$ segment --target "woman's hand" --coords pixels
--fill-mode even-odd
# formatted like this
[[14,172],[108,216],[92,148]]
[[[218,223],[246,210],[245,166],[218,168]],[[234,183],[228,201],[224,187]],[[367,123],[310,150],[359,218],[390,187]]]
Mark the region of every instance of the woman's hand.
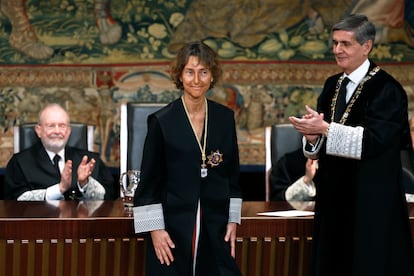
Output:
[[227,229],[226,234],[224,239],[226,242],[230,242],[231,251],[231,255],[234,259],[235,257],[235,246],[236,236],[237,224],[232,222],[227,224]]
[[171,239],[167,231],[165,230],[153,230],[155,231],[151,231],[151,236],[154,248],[156,255],[162,265],[163,264],[165,263],[168,267],[174,260],[174,258],[172,253],[171,248],[175,248],[175,245]]

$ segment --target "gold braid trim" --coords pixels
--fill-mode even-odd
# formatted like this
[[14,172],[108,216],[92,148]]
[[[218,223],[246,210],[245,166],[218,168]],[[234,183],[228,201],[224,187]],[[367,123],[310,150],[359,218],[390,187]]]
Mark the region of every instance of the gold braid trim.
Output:
[[[339,122],[337,123],[341,124],[345,124],[345,123],[352,108],[356,100],[357,100],[361,93],[363,88],[364,83],[370,79],[380,70],[380,66],[377,66],[374,68],[362,79],[347,105],[346,109],[343,114]],[[337,83],[336,86],[335,92],[331,105],[331,122],[335,121],[334,120],[334,116],[336,107],[336,102],[338,97],[339,91],[339,89],[344,78],[344,75],[339,78]]]

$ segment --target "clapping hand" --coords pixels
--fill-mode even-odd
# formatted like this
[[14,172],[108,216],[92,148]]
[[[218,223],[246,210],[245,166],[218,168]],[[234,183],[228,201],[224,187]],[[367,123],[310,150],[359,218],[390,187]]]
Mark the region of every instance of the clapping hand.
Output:
[[71,187],[72,179],[72,162],[71,160],[67,160],[65,164],[63,169],[61,173],[61,179],[59,184],[59,188],[62,195],[63,194]]
[[92,158],[88,163],[88,156],[84,155],[86,156],[83,156],[82,160],[77,170],[78,180],[80,186],[83,187],[88,181],[89,176],[91,175],[94,168],[96,161]]
[[324,113],[319,113],[306,105],[305,108],[308,113],[299,118],[292,116],[288,117],[290,122],[300,133],[304,135],[308,142],[314,144],[320,136],[327,128],[329,124],[324,121]]

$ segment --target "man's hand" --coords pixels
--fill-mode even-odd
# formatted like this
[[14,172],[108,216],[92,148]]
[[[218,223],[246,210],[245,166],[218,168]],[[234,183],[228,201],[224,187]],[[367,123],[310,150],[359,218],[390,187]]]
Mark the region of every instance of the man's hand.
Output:
[[96,161],[92,158],[88,163],[88,158],[85,154],[83,157],[81,162],[77,169],[78,181],[81,187],[83,187],[88,181],[89,176],[91,175],[94,168]]
[[167,231],[163,230],[153,230],[155,231],[151,231],[151,236],[154,248],[156,255],[162,265],[163,264],[165,263],[168,267],[174,260],[174,258],[172,253],[171,248],[175,248],[175,245],[171,239]]
[[308,113],[300,118],[292,116],[288,117],[290,122],[299,132],[303,134],[310,143],[315,143],[321,134],[324,134],[329,125],[324,119],[324,113],[319,113],[308,106],[305,106]]
[[61,181],[60,179],[59,187],[61,194],[63,194],[71,187],[72,177],[72,161],[70,160],[68,160],[65,164],[63,169],[61,173]]
[[227,230],[224,239],[226,242],[230,242],[231,251],[231,255],[234,259],[235,257],[235,248],[236,236],[237,224],[233,222],[227,224]]
[[316,173],[317,167],[317,160],[309,159],[308,157],[306,164],[306,172],[304,177],[303,180],[305,184],[310,185]]

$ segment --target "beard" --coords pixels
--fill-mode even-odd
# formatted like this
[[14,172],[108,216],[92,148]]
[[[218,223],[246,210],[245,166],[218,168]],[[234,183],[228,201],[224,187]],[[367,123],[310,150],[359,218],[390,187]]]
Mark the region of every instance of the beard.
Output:
[[63,137],[48,137],[44,139],[43,138],[42,142],[44,146],[48,151],[57,152],[61,151],[65,146],[67,141],[68,140]]

